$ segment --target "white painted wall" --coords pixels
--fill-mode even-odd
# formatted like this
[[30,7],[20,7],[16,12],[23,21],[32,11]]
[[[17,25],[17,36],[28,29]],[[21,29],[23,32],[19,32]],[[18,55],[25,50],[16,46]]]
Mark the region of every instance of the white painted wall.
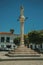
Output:
[[[1,45],[4,45],[4,48],[6,48],[6,45],[11,45],[12,50],[14,48],[12,47],[16,44],[13,43],[14,38],[19,37],[21,36],[17,35],[12,34],[14,35],[4,34],[0,34],[0,48],[2,48]],[[1,37],[5,37],[5,41],[2,43],[1,41]],[[6,42],[6,38],[9,37],[10,37],[10,42],[8,42],[10,43]]]
[[35,49],[35,44],[34,45],[33,43],[32,48]]

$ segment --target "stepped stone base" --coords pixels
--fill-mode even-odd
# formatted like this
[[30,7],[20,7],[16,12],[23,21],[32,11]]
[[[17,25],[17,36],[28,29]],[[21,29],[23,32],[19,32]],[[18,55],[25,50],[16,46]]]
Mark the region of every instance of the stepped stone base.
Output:
[[7,55],[7,56],[14,57],[33,57],[31,56],[36,57],[40,56],[40,54],[39,54],[33,50],[30,50],[32,49],[25,47],[27,46],[21,45],[16,49],[14,50],[9,52]]

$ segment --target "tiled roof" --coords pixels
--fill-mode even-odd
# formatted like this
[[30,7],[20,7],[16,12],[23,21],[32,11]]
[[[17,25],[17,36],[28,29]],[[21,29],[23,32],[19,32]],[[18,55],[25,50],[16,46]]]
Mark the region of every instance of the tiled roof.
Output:
[[0,34],[7,34],[11,35],[13,33],[7,32],[0,32]]

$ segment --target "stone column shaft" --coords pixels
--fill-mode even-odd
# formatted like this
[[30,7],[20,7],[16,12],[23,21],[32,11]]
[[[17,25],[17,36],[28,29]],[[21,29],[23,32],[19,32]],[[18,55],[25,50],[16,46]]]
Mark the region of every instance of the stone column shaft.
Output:
[[21,40],[20,44],[23,45],[24,45],[24,22],[21,22]]

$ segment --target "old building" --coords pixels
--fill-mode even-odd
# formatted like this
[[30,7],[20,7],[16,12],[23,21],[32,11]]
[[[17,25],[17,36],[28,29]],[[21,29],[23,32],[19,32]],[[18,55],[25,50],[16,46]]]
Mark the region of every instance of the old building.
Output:
[[15,46],[14,42],[14,38],[19,37],[19,35],[17,34],[13,34],[13,32],[11,31],[9,32],[0,32],[0,50],[9,50],[14,49]]

